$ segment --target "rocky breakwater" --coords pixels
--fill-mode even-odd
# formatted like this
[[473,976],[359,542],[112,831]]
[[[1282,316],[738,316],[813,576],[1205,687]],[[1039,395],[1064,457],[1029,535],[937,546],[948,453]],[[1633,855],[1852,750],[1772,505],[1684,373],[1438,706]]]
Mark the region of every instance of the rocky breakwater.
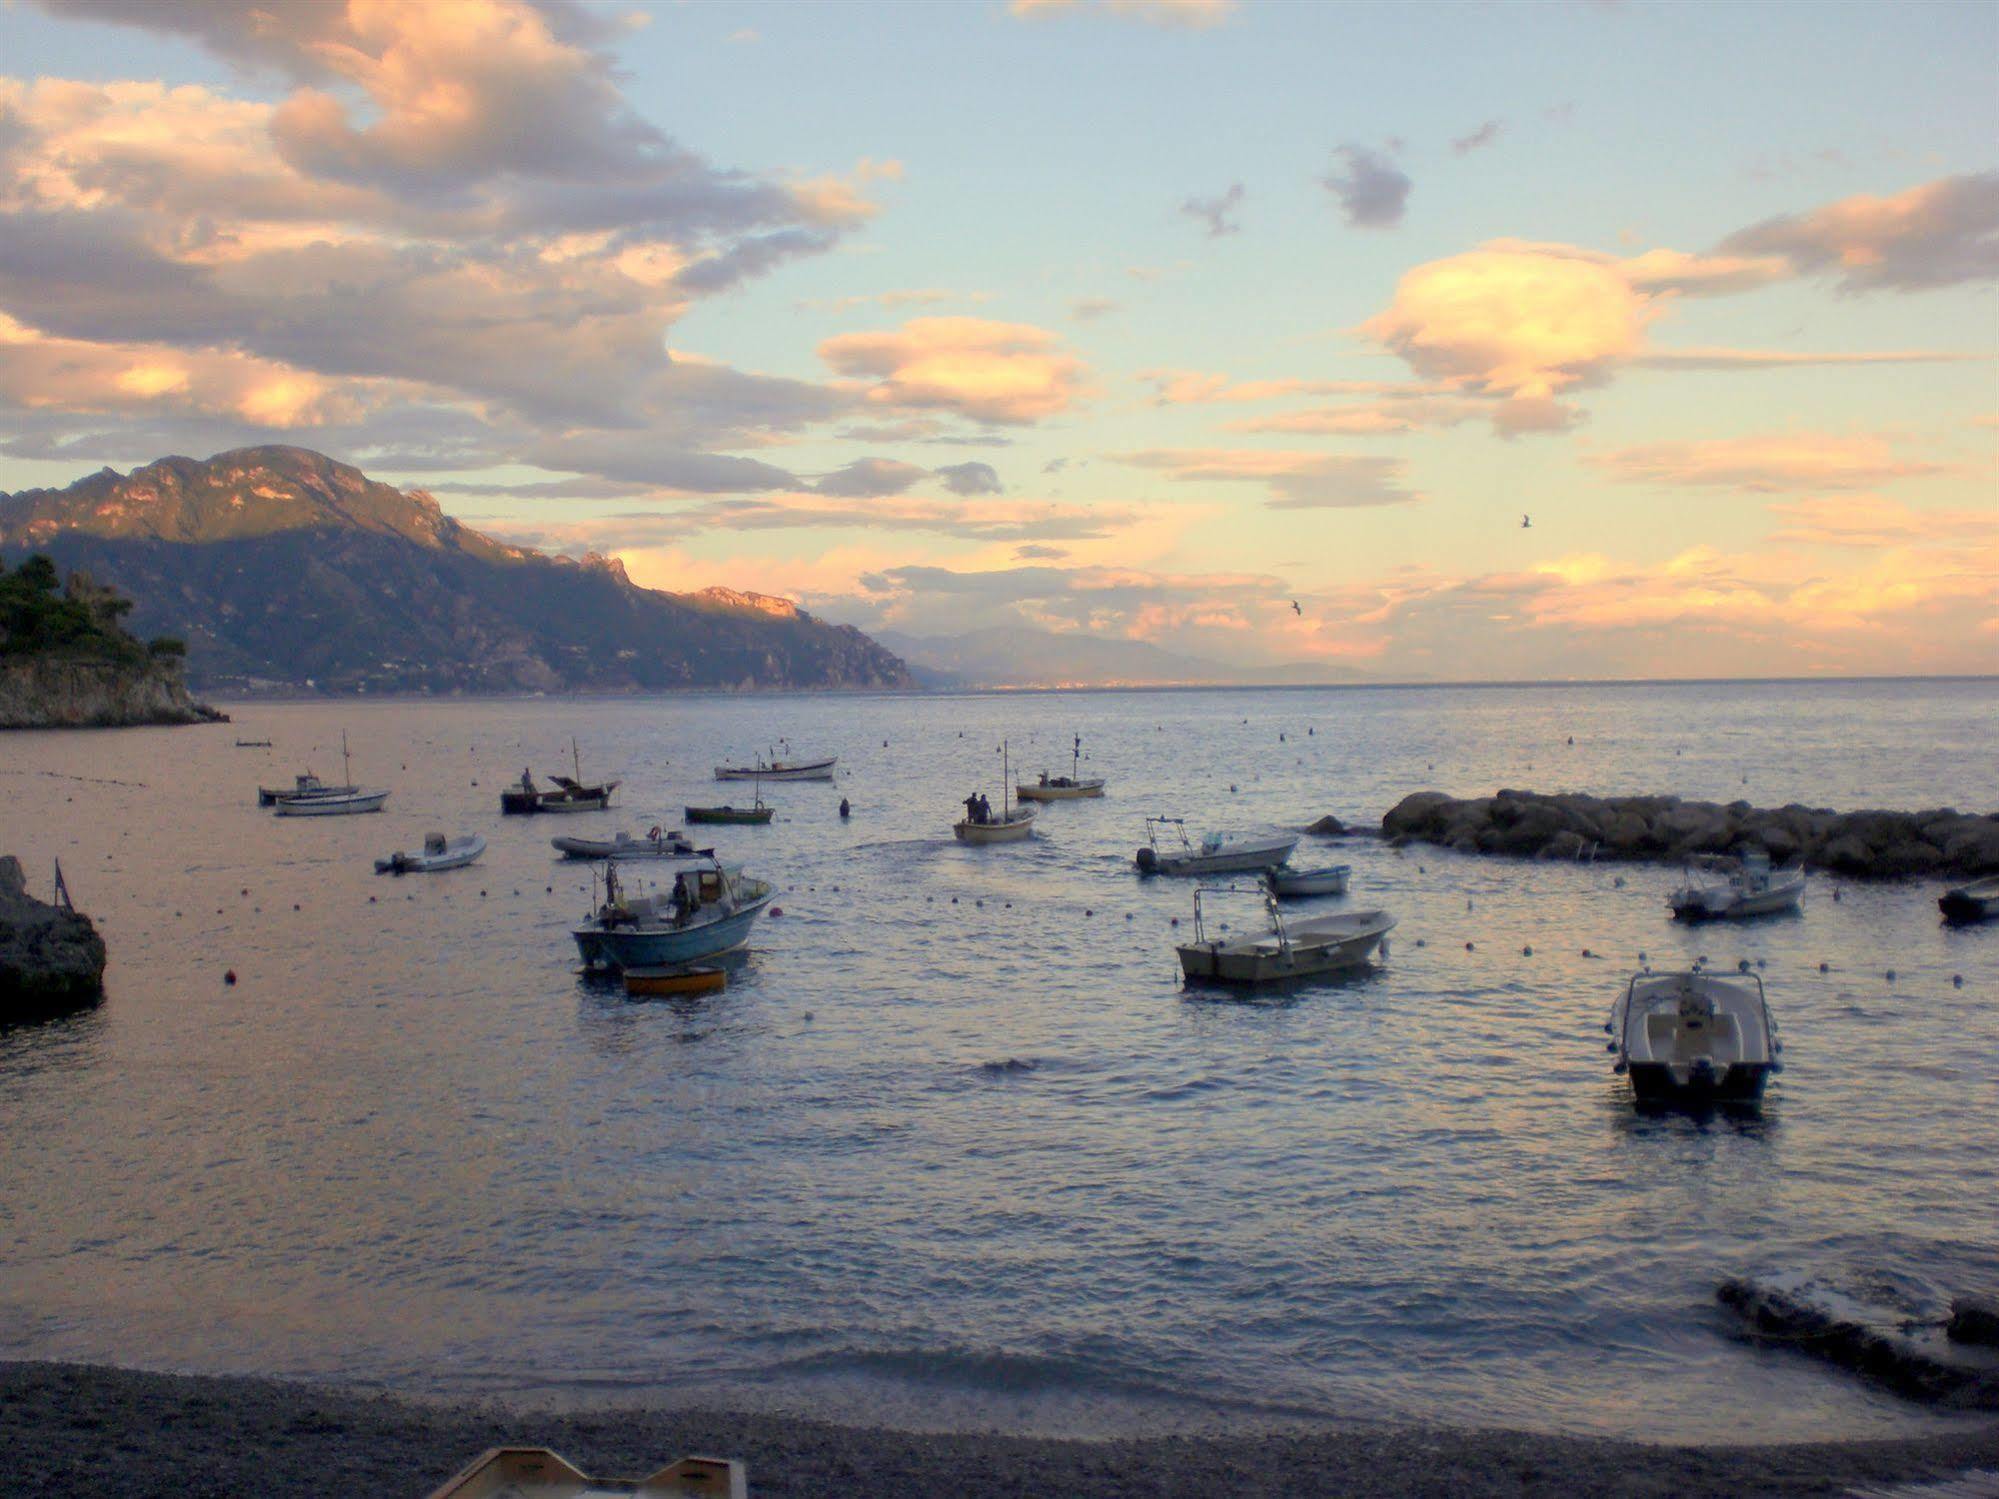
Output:
[[29,895],[22,866],[15,856],[0,857],[0,1026],[44,1018],[95,1002],[102,996],[102,974],[106,961],[106,947],[89,918],[63,905],[46,904]]
[[1775,809],[1757,808],[1744,801],[1721,804],[1660,795],[1615,797],[1502,789],[1493,796],[1459,799],[1435,790],[1405,796],[1382,820],[1382,836],[1390,841],[1426,841],[1462,852],[1538,858],[1673,862],[1697,855],[1737,855],[1760,848],[1779,864],[1798,858],[1808,865],[1858,879],[1930,875],[1956,878],[1999,872],[1999,814],[1970,814],[1947,808],[1912,812],[1865,810],[1844,813],[1794,804]]

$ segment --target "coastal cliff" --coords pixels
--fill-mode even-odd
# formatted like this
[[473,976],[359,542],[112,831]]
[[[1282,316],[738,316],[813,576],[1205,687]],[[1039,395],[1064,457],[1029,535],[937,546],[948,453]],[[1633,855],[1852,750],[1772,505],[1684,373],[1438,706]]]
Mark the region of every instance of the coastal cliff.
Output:
[[0,857],[0,1026],[41,1019],[94,1002],[102,995],[102,975],[107,956],[104,942],[89,918],[64,906],[43,903],[28,894],[22,866],[15,856]]
[[188,724],[225,718],[191,697],[183,679],[184,648],[177,639],[162,637],[143,644],[120,624],[132,602],[76,572],[61,587],[52,561],[36,555],[11,572],[0,567],[0,729],[59,728]]

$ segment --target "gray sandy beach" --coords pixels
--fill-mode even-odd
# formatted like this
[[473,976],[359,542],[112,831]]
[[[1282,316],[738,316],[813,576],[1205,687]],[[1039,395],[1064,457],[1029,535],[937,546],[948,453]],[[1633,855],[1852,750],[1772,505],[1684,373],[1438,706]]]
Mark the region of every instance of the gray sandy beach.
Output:
[[492,1405],[431,1404],[262,1379],[178,1376],[70,1364],[0,1363],[0,1460],[12,1492],[61,1499],[220,1499],[334,1495],[419,1499],[487,1446],[511,1443],[550,1445],[594,1475],[631,1476],[688,1453],[730,1456],[747,1463],[752,1493],[770,1499],[1032,1496],[1318,1496],[1515,1495],[1707,1496],[1837,1494],[1857,1484],[1907,1483],[1999,1467],[1999,1422],[1921,1438],[1836,1444],[1670,1447],[1512,1431],[1396,1426],[1087,1441],[971,1433],[936,1434],[849,1427],[778,1415],[710,1411],[533,1413]]

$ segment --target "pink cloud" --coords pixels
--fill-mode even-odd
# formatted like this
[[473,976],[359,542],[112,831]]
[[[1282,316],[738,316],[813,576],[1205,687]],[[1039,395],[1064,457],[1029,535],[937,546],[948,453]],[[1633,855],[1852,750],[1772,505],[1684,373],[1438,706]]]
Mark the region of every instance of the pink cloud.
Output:
[[818,353],[838,374],[869,379],[866,400],[894,408],[948,410],[979,421],[1003,424],[1029,424],[1066,411],[1085,394],[1086,371],[1080,360],[1060,349],[1057,335],[1034,326],[962,317],[912,319],[895,332],[841,334],[821,342]]

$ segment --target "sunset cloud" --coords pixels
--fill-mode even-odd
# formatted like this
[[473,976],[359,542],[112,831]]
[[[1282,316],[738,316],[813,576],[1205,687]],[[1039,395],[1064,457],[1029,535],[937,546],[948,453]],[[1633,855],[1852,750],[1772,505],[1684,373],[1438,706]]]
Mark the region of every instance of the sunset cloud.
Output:
[[1266,502],[1273,509],[1326,508],[1362,508],[1419,501],[1422,496],[1403,487],[1405,465],[1401,459],[1372,456],[1334,455],[1308,452],[1235,449],[1168,449],[1111,454],[1113,461],[1162,472],[1178,483],[1220,483],[1253,482],[1265,485],[1273,497]]
[[[1947,545],[1969,542],[1999,543],[1999,506],[1980,510],[1956,509],[1917,509],[1879,496],[1865,495],[1814,498],[1770,505],[1770,512],[1786,522],[1773,539],[1804,544],[1873,550],[1924,545]],[[1994,576],[1995,596],[1999,596],[1999,576]]]
[[1236,12],[1238,0],[1009,0],[1008,10],[1013,16],[1026,19],[1038,19],[1089,11],[1121,19],[1133,20],[1168,29],[1204,30],[1223,24]]
[[1725,487],[1765,493],[1812,489],[1837,490],[1868,488],[1879,483],[1946,472],[1942,465],[1901,457],[1881,437],[1800,432],[1739,438],[1642,444],[1592,456],[1589,461],[1617,481],[1677,487]]
[[896,332],[844,334],[821,342],[819,355],[840,375],[872,379],[864,394],[869,402],[890,407],[947,410],[985,423],[1028,424],[1064,412],[1083,395],[1086,372],[1080,360],[1060,349],[1058,335],[1030,325],[960,317],[913,319]]
[[1799,274],[1834,274],[1843,289],[1856,292],[1885,289],[1916,291],[1999,277],[1999,171],[1945,178],[1888,196],[1855,195],[1803,214],[1777,216],[1730,235],[1720,246],[1723,252],[1783,257]]

